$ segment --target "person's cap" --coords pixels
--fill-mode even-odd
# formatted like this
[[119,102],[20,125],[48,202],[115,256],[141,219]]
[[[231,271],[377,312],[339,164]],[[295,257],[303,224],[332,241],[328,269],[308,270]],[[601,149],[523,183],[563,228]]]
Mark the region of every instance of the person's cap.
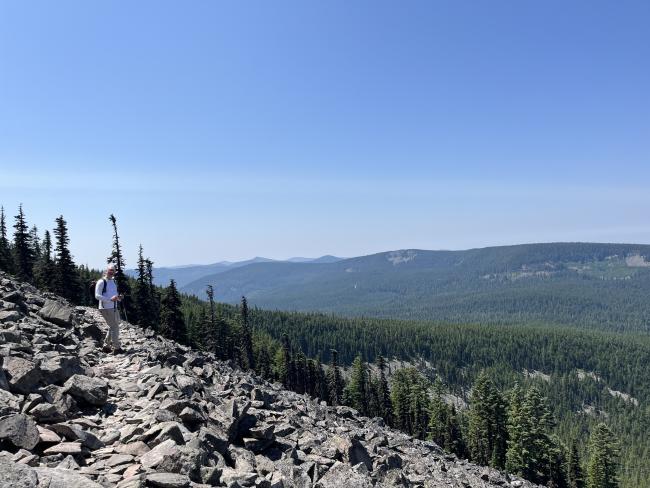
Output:
[[115,271],[116,267],[115,264],[111,263],[107,265],[107,270],[111,270]]

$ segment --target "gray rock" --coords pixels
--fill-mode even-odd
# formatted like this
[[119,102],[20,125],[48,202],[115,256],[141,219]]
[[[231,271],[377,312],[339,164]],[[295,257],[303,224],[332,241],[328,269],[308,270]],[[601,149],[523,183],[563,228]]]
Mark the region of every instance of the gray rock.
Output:
[[180,457],[180,452],[178,447],[174,441],[170,439],[159,444],[141,457],[140,462],[144,468],[154,468],[160,464],[160,463],[169,458]]
[[62,442],[44,450],[43,454],[47,455],[58,454],[82,454],[82,446],[80,442]]
[[17,357],[9,357],[4,360],[3,368],[5,372],[9,385],[10,391],[25,394],[30,393],[37,385],[41,378],[40,372],[35,362]]
[[49,357],[41,361],[40,366],[41,375],[44,382],[50,384],[62,384],[75,374],[84,374],[85,371],[81,364],[79,357],[73,356],[54,355],[53,357]]
[[146,475],[146,482],[153,486],[165,488],[183,488],[189,486],[190,482],[189,478],[185,475],[183,475],[174,473],[159,472]]
[[36,488],[39,482],[37,474],[29,465],[14,463],[8,456],[0,455],[0,473],[2,473],[0,480],[0,488]]
[[39,315],[46,320],[61,326],[67,327],[72,324],[72,317],[73,309],[70,307],[60,302],[52,300],[47,300],[39,312]]
[[108,396],[108,384],[103,380],[99,378],[92,378],[84,375],[76,374],[69,378],[64,385],[64,391],[77,399],[92,405],[101,406],[107,403]]
[[68,469],[54,468],[38,467],[34,469],[38,476],[39,486],[50,488],[103,488],[101,485],[74,471]]
[[0,323],[9,322],[14,322],[19,320],[21,316],[21,315],[18,311],[12,310],[4,310],[0,311]]
[[373,485],[369,477],[356,472],[351,466],[340,462],[336,462],[315,485],[316,488],[339,488],[344,487],[367,488],[372,488]]
[[79,441],[84,446],[91,450],[95,450],[104,447],[105,444],[96,436],[90,432],[84,430],[80,427],[76,425],[66,424],[56,424],[49,426],[51,430],[71,441]]
[[0,388],[0,417],[8,415],[19,412],[20,407],[18,398],[8,391]]
[[38,443],[40,437],[36,422],[29,417],[23,414],[14,414],[7,417],[0,419],[0,442],[10,442],[13,446],[30,450],[34,448]]

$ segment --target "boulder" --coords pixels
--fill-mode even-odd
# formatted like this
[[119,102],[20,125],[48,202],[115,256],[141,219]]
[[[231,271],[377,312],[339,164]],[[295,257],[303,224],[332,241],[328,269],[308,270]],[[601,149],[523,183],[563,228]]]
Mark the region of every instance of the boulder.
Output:
[[40,363],[40,369],[42,378],[45,383],[52,384],[62,384],[75,374],[84,374],[85,370],[81,364],[79,357],[75,356],[64,356],[59,354],[43,359]]
[[34,469],[38,476],[39,486],[50,488],[103,488],[101,485],[74,471],[68,469],[56,468],[38,467]]
[[177,445],[173,440],[169,439],[159,444],[141,457],[140,462],[144,468],[154,468],[166,459],[181,456]]
[[52,300],[47,300],[39,312],[39,315],[44,319],[53,323],[66,327],[70,326],[72,323],[73,308],[70,307],[60,302]]
[[108,385],[104,380],[83,375],[75,374],[66,381],[64,385],[64,392],[68,393],[76,399],[92,405],[99,406],[106,404],[108,396]]
[[14,463],[9,456],[0,455],[0,472],[2,475],[0,478],[0,488],[37,488],[39,481],[36,472],[30,467],[25,464]]
[[0,388],[0,417],[8,415],[19,412],[20,406],[18,398],[8,391]]
[[175,473],[157,472],[146,475],[146,482],[152,486],[164,488],[183,488],[189,486],[190,482],[188,476]]
[[10,391],[25,394],[29,394],[38,384],[41,378],[40,370],[35,362],[18,357],[9,357],[4,360],[3,366],[8,382]]
[[0,323],[9,322],[14,322],[19,320],[21,316],[19,312],[14,310],[0,310]]
[[361,474],[353,469],[350,465],[339,462],[337,462],[330,468],[320,480],[315,484],[315,488],[338,488],[348,486],[358,488],[372,488],[373,485],[369,477]]
[[0,419],[0,443],[10,443],[16,447],[31,450],[38,444],[40,437],[36,422],[29,417],[23,414],[14,414],[7,417]]

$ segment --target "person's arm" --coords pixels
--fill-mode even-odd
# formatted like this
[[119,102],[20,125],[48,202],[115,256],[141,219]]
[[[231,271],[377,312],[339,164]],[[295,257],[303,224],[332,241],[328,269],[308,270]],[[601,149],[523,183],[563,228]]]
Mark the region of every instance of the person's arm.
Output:
[[99,301],[108,301],[108,298],[104,297],[102,293],[103,287],[104,282],[101,279],[97,281],[95,289],[95,298]]

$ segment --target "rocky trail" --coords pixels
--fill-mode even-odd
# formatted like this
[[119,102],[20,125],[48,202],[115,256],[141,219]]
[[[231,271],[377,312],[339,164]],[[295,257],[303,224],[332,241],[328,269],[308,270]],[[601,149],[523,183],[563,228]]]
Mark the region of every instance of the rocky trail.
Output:
[[331,407],[322,402],[290,392],[204,354],[166,340],[136,326],[123,324],[120,331],[125,352],[114,355],[102,351],[100,345],[106,329],[96,309],[70,306],[66,301],[0,274],[0,487],[92,488],[117,486],[122,488],[212,486],[275,488],[394,487],[531,487],[536,485],[446,454],[434,443],[421,441],[386,427],[381,419],[367,419],[348,407]]

